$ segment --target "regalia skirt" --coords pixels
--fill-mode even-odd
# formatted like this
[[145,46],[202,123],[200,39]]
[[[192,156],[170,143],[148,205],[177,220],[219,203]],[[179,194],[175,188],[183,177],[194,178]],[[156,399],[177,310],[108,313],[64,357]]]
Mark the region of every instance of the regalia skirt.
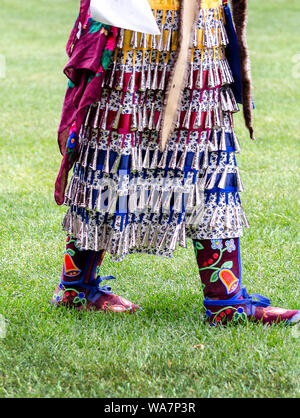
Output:
[[248,227],[248,222],[241,204],[239,193],[243,188],[235,157],[240,148],[233,124],[233,114],[239,110],[231,86],[234,80],[231,69],[226,58],[226,50],[229,41],[225,28],[222,0],[207,0],[203,2],[192,42],[184,93],[179,105],[177,122],[164,151],[160,151],[158,137],[161,127],[166,87],[173,68],[178,42],[178,30],[180,10],[180,0],[159,0],[150,2],[161,31],[161,36],[147,35],[126,30],[120,30],[116,49],[105,79],[101,96],[98,101],[89,106],[85,120],[80,129],[80,154],[74,165],[73,172],[65,196],[65,203],[69,208],[63,222],[63,229],[77,240],[77,244],[84,250],[107,250],[115,261],[120,261],[128,254],[140,252],[163,256],[172,256],[177,244],[186,247],[186,239],[222,239],[242,236],[243,227]]

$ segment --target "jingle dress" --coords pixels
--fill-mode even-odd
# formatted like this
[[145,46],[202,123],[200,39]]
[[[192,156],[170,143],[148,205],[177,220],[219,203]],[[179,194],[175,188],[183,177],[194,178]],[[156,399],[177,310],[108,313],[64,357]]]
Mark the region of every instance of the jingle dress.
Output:
[[77,240],[77,245],[84,250],[107,250],[115,261],[120,261],[128,254],[140,252],[163,256],[172,256],[177,244],[186,247],[186,239],[223,239],[241,236],[248,222],[241,204],[239,193],[244,190],[235,158],[240,148],[233,124],[233,114],[239,110],[231,86],[234,80],[226,55],[226,49],[229,42],[225,27],[225,18],[222,0],[203,0],[198,20],[190,47],[189,67],[184,92],[179,104],[177,121],[163,152],[160,151],[158,138],[162,123],[162,114],[168,81],[174,65],[178,41],[180,0],[150,0],[150,4],[161,32],[159,37],[121,29],[118,34],[117,43],[103,82],[101,94],[96,101],[89,106],[79,134],[80,152],[75,162],[72,176],[65,194],[65,203],[69,208],[63,222],[63,229]]

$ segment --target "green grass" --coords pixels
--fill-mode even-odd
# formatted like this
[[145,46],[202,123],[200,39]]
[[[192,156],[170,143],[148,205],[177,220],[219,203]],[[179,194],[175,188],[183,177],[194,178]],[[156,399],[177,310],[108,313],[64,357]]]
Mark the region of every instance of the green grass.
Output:
[[[78,1],[74,0],[14,0],[2,0],[0,52],[6,59],[6,77],[0,80],[1,107],[0,118],[0,287],[0,313],[7,321],[7,337],[0,339],[0,397],[295,397],[299,397],[299,328],[272,327],[250,324],[224,328],[211,328],[203,323],[200,312],[203,299],[191,242],[187,250],[178,249],[174,259],[162,259],[143,255],[129,256],[124,263],[112,263],[106,257],[102,274],[113,274],[118,277],[113,290],[142,305],[143,310],[137,315],[123,317],[98,313],[79,313],[52,309],[49,302],[58,278],[64,250],[65,235],[61,230],[61,221],[66,208],[57,208],[53,198],[54,183],[60,162],[56,134],[66,82],[62,69],[66,61],[64,47],[78,9]],[[236,119],[236,126],[243,148],[239,161],[246,190],[242,198],[252,226],[242,239],[243,279],[249,291],[269,296],[275,306],[299,308],[299,252],[297,246],[298,215],[299,119],[297,115],[300,97],[299,78],[293,77],[293,57],[299,53],[299,2],[295,0],[250,0],[248,40],[251,52],[254,84],[256,143],[249,141],[240,113]],[[205,349],[194,349],[194,344],[203,344]]]

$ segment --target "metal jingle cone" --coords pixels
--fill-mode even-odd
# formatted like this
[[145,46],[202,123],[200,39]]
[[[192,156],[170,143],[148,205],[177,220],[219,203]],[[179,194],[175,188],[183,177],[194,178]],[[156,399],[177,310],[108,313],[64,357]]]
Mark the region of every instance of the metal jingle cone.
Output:
[[98,170],[97,169],[98,153],[98,146],[97,143],[94,149],[94,153],[93,156],[90,166],[90,168],[94,171]]
[[113,64],[113,66],[110,76],[108,86],[109,88],[113,88],[115,75],[116,71],[117,61],[115,60]]
[[[163,248],[163,244],[164,244],[168,233],[169,227],[170,224],[168,224],[158,244],[158,250],[161,250]],[[158,236],[161,228],[157,227],[155,233],[155,239],[152,239],[151,241],[151,245],[155,245],[155,244],[157,241]]]
[[145,186],[143,185],[140,186],[139,194],[138,203],[137,207],[139,211],[143,211],[144,210],[146,206],[145,193]]
[[110,172],[110,148],[108,145],[106,152],[106,154],[103,166],[103,172],[107,174],[111,173]]
[[[198,183],[196,183],[195,186],[195,207],[199,207],[203,205],[203,201],[204,197],[203,191],[198,187]],[[200,193],[201,192],[203,193]]]
[[177,223],[175,230],[173,234],[169,245],[169,249],[173,251],[175,250],[178,238],[179,233],[181,226],[180,222],[178,225]]
[[229,41],[228,38],[227,33],[224,26],[223,22],[220,18],[219,23],[219,25],[221,37],[221,44],[225,46],[227,45]]
[[81,164],[82,166],[82,167],[86,168],[88,164],[88,160],[90,147],[90,143],[88,142],[85,152],[84,157]]
[[131,223],[130,228],[130,235],[129,248],[134,248],[136,245],[136,241],[135,224],[133,223]]
[[143,115],[142,120],[143,130],[148,128],[148,123],[147,108],[146,103],[143,107]]
[[145,65],[142,65],[141,78],[140,86],[139,91],[143,92],[146,91],[146,78],[145,69]]
[[146,33],[142,33],[140,38],[140,42],[139,47],[143,49],[147,49],[147,35]]
[[71,213],[70,209],[69,209],[63,220],[62,227],[63,230],[65,231],[69,231],[70,227],[71,219]]
[[208,174],[207,169],[204,174],[198,181],[198,183],[197,181],[199,191],[204,191],[205,189],[206,184],[207,180],[207,178]]
[[206,169],[208,166],[209,155],[208,144],[206,144],[205,147],[203,156],[202,167],[204,169]]
[[167,63],[164,63],[163,68],[163,69],[159,85],[158,89],[160,90],[164,90],[165,89],[166,79],[167,67]]
[[196,89],[200,89],[202,90],[204,86],[203,81],[203,61],[202,63],[201,61],[200,66],[197,76],[196,85],[195,84]]
[[125,69],[125,65],[121,65],[121,66],[120,70],[117,84],[115,88],[118,92],[119,91],[123,90],[124,82]]
[[93,190],[94,190],[92,186],[89,189],[88,193],[87,204],[88,209],[92,210],[93,208]]
[[159,132],[161,127],[162,119],[162,112],[160,112],[157,121],[155,128],[156,131]]
[[74,182],[74,176],[72,176],[69,184],[68,187],[66,194],[66,197],[69,199],[71,199],[73,186]]
[[227,82],[227,78],[224,67],[224,60],[220,60],[219,63],[220,72],[221,76],[221,85],[225,85]]
[[220,140],[219,149],[221,151],[226,151],[227,149],[226,140],[226,136],[225,127],[222,127],[221,130]]
[[227,101],[225,93],[223,89],[221,90],[220,91],[220,95],[221,107],[224,112],[228,111],[229,110]]
[[193,47],[196,48],[198,47],[198,29],[199,28],[195,27],[193,37]]
[[179,145],[178,143],[175,143],[174,149],[170,160],[169,163],[168,167],[171,169],[175,169],[177,164],[178,151]]
[[200,151],[200,145],[201,144],[197,143],[192,162],[191,167],[192,170],[199,170]]
[[226,165],[222,173],[220,180],[218,184],[218,188],[223,189],[227,188],[226,187],[227,174],[228,174],[229,167],[230,166]]
[[211,108],[209,105],[206,112],[205,124],[205,128],[208,129],[212,129],[212,121],[211,112]]
[[187,247],[186,240],[186,225],[184,220],[181,224],[181,227],[179,233],[179,243],[181,247],[185,248]]
[[218,137],[217,130],[215,129],[213,130],[212,139],[212,146],[211,151],[212,149],[213,147],[213,151],[218,151]]
[[175,128],[178,129],[180,128],[181,112],[180,108],[177,112],[177,117],[176,121]]
[[234,112],[235,108],[234,110],[234,104],[232,102],[231,97],[227,88],[225,94],[226,95],[227,107],[230,112]]
[[171,50],[171,45],[172,31],[170,30],[169,29],[166,41],[164,47],[164,51],[166,52]]
[[98,250],[99,252],[99,228],[97,222],[98,221],[96,221],[94,237],[94,241],[93,250],[97,252]]
[[155,201],[154,203],[153,212],[155,213],[159,213],[161,211],[162,199],[162,191],[158,191],[158,196]]
[[101,102],[99,101],[97,105],[97,107],[93,123],[93,126],[92,126],[94,130],[97,130],[99,125],[99,118],[101,107]]
[[159,160],[158,168],[163,169],[166,167],[167,158],[168,154],[168,144],[165,148],[164,152],[162,154],[160,161]]
[[88,224],[89,223],[85,222],[83,224],[83,231],[82,242],[81,249],[85,251],[89,249],[89,243]]
[[190,189],[186,202],[186,206],[185,204],[186,211],[190,211],[195,205],[195,190],[196,186],[194,183],[190,188]]
[[142,164],[142,168],[147,169],[151,168],[150,167],[150,146],[148,145],[146,149],[146,150]]
[[147,67],[147,72],[146,85],[146,89],[149,90],[151,89],[151,84],[152,84],[151,80],[152,78],[152,74],[151,63],[149,63]]
[[156,50],[157,50],[157,35],[151,35],[151,49]]
[[130,40],[130,45],[132,49],[137,49],[138,47],[138,42],[137,33],[136,31],[132,31],[131,42]]
[[182,201],[183,195],[182,191],[177,191],[179,192],[175,192],[175,199],[173,208],[174,212],[179,213],[181,212],[182,208]]
[[102,189],[100,189],[102,188],[98,189],[97,196],[95,204],[96,210],[97,212],[101,212],[102,210]]
[[117,191],[112,189],[109,195],[109,202],[107,212],[110,214],[114,214],[116,209],[118,197]]
[[140,220],[136,226],[136,247],[139,248],[141,243],[141,230],[142,222],[141,224]]
[[107,223],[103,223],[101,229],[101,240],[99,246],[101,249],[105,249],[107,244]]
[[171,189],[163,193],[166,193],[166,196],[163,196],[162,199],[162,207],[163,211],[169,213],[170,211],[171,201],[173,194],[173,188],[171,188]]
[[140,106],[138,106],[138,130],[139,132],[143,132],[144,128],[143,127],[143,108]]
[[194,84],[194,64],[192,61],[190,64],[190,70],[189,77],[187,83],[187,88],[191,90],[193,90]]
[[214,64],[214,68],[215,72],[214,71],[215,78],[215,82],[216,86],[220,85],[221,83],[220,77],[219,74],[219,65],[217,61],[215,59],[213,66]]
[[120,150],[119,153],[116,158],[110,171],[110,173],[114,174],[118,172],[119,167],[121,160],[122,156],[122,152]]
[[237,103],[235,97],[231,88],[229,88],[228,91],[228,93],[230,97],[233,108],[233,112],[238,112],[239,110],[238,104]]
[[100,129],[102,130],[106,130],[107,126],[107,122],[109,107],[109,103],[106,103],[105,110],[102,117],[100,125]]
[[176,168],[182,171],[183,171],[185,166],[187,154],[187,145],[185,145],[185,147],[181,155],[177,164]]
[[160,33],[158,42],[157,49],[159,52],[163,51],[164,35],[163,25],[161,25],[161,33]]
[[192,103],[190,103],[188,110],[186,112],[183,123],[183,127],[187,129],[191,128],[190,127],[190,123],[192,111]]
[[129,191],[129,195],[128,208],[130,213],[136,213],[137,207],[137,191],[135,186],[134,188]]
[[241,179],[240,173],[238,168],[236,168],[236,175],[237,187],[239,192],[243,192],[244,191],[244,187]]
[[128,86],[128,90],[131,94],[135,93],[136,83],[136,70],[134,65],[133,68],[132,72]]
[[120,251],[120,255],[124,255],[128,254],[129,250],[129,235],[130,231],[128,226],[126,226],[125,231],[123,234],[123,240],[122,251]]
[[230,84],[234,82],[233,75],[232,77],[232,72],[230,68],[227,60],[224,60],[224,67],[227,78],[227,84]]
[[238,153],[242,150],[241,149],[239,141],[236,134],[234,130],[232,128],[232,135],[234,146],[235,152]]
[[193,129],[200,129],[202,121],[202,116],[201,105],[199,105],[198,111],[194,122]]
[[147,201],[147,207],[151,209],[153,208],[156,198],[156,194],[157,192],[155,187],[153,186],[152,185],[150,191]]
[[159,151],[157,146],[155,149],[151,160],[150,169],[156,169],[158,165],[158,153]]
[[218,174],[218,169],[216,168],[214,172],[212,174],[210,178],[207,183],[205,188],[208,190],[213,189],[215,187],[217,174]]
[[137,107],[134,103],[132,106],[132,112],[131,121],[130,130],[132,131],[136,131],[138,128],[138,122],[137,111]]
[[137,171],[137,150],[136,146],[133,146],[131,149],[131,168],[130,166],[131,171]]
[[120,104],[112,126],[112,129],[118,129],[120,120],[122,114],[123,108],[121,104]]
[[212,88],[215,87],[215,81],[213,67],[211,63],[210,61],[209,65],[208,76],[208,83],[207,81],[208,87]]
[[124,38],[125,30],[122,28],[121,27],[119,34],[118,40],[117,43],[117,47],[121,49],[123,48],[124,42]]
[[149,245],[149,241],[151,226],[151,224],[148,224],[147,226],[144,234],[140,244],[142,248],[143,247],[148,247]]
[[137,149],[137,169],[138,171],[142,171],[143,167],[143,161],[142,148],[140,144]]
[[155,103],[153,103],[151,104],[151,108],[148,124],[148,128],[149,130],[153,130],[155,127]]
[[155,64],[153,77],[151,86],[151,90],[157,90],[158,88],[158,62],[155,63]]
[[86,116],[84,123],[84,125],[86,128],[89,124],[90,115],[91,115],[92,106],[89,106]]
[[220,128],[221,127],[221,123],[219,113],[219,109],[218,107],[214,107],[214,126],[218,128]]

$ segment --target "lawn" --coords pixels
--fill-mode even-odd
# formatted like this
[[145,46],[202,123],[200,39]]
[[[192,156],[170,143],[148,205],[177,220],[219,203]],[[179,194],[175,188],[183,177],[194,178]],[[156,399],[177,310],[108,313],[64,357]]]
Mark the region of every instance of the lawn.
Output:
[[[106,257],[103,266],[103,274],[113,274],[119,278],[114,284],[114,291],[140,304],[144,308],[138,315],[117,316],[100,313],[80,313],[53,309],[49,302],[59,276],[65,244],[65,234],[60,230],[65,207],[57,207],[53,198],[54,183],[60,162],[56,134],[66,82],[62,69],[66,61],[65,44],[78,10],[78,0],[1,0],[1,18],[0,56],[5,57],[6,72],[0,83],[1,110],[0,115],[0,314],[6,319],[6,336],[0,339],[0,397],[221,397],[299,397],[299,348],[300,328],[277,326],[268,327],[252,324],[214,328],[203,323],[201,307],[203,299],[191,241],[186,249],[178,249],[173,260],[142,255],[130,256],[123,263],[113,263]],[[251,224],[242,239],[243,280],[249,291],[270,297],[274,306],[299,308],[299,252],[297,246],[298,225],[299,133],[300,74],[299,68],[299,19],[300,5],[298,0],[250,0],[248,40],[251,53],[254,86],[256,142],[251,142],[243,125],[241,111],[235,121],[243,150],[238,158],[246,191],[241,196]],[[193,347],[202,343],[200,350]]]

